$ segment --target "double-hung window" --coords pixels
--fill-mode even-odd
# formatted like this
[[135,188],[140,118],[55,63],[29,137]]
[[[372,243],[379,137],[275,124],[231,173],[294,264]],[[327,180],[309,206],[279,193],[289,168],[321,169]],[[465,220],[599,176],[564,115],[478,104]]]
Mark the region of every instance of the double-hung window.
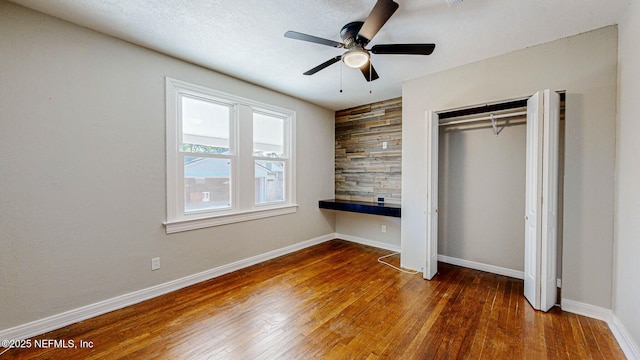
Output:
[[165,224],[168,233],[286,214],[296,211],[295,197],[294,148],[295,112],[176,80],[167,78],[166,84],[167,120],[167,220]]

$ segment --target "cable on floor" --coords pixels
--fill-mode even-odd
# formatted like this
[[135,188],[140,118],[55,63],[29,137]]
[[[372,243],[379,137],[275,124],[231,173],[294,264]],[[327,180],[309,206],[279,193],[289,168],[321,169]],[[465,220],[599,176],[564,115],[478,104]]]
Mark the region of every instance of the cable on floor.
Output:
[[401,255],[398,253],[391,253],[391,254],[379,257],[377,261],[383,264],[393,268],[401,272],[408,274],[414,275],[419,273],[419,271],[410,271],[402,269],[384,261],[381,260],[395,255]]

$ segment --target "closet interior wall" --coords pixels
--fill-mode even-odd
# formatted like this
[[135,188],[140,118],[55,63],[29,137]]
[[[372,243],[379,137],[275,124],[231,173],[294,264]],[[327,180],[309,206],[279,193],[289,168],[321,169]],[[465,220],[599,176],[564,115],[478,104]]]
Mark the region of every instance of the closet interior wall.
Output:
[[[496,121],[498,136],[490,119],[490,112],[461,117],[442,119],[440,124],[448,122],[456,124],[439,126],[439,200],[438,253],[447,257],[489,265],[522,272],[524,268],[524,235],[526,130],[526,107],[506,111],[521,114],[516,116],[500,118]],[[563,105],[561,110],[560,149],[560,179],[562,179],[564,145],[564,110]],[[562,219],[559,219],[558,274],[561,274],[562,244]],[[559,182],[559,199],[562,199],[562,180]],[[486,120],[467,122],[463,120],[479,118]]]

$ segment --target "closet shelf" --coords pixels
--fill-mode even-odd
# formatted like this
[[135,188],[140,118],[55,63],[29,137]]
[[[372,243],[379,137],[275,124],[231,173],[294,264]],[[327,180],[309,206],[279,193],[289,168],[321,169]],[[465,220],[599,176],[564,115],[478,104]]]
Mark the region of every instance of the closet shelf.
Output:
[[325,209],[369,214],[394,217],[401,217],[401,206],[398,204],[381,203],[333,199],[319,200],[319,207]]

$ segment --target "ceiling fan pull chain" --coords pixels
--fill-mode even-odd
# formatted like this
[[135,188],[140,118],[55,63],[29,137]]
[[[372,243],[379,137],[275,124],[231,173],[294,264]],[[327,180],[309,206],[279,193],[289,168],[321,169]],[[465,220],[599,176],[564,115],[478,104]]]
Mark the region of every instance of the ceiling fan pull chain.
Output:
[[343,67],[341,62],[340,67],[340,93],[344,92],[343,91],[342,86],[343,88],[342,83],[342,71]]
[[372,87],[371,83],[372,73],[372,64],[370,60],[369,63],[369,89],[370,95],[372,92]]

